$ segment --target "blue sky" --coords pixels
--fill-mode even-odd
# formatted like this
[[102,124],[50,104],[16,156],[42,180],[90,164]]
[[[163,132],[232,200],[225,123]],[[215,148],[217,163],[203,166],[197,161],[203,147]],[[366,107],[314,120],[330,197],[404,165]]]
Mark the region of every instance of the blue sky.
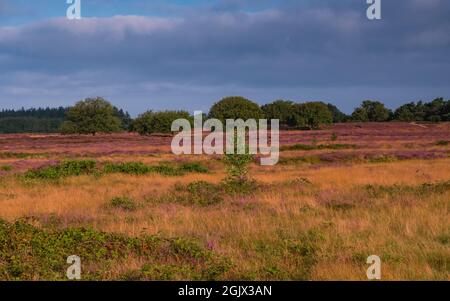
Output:
[[0,108],[70,105],[79,100],[93,96],[102,96],[135,115],[148,109],[168,109],[207,110],[211,104],[228,95],[241,95],[262,104],[278,99],[298,101],[320,100],[334,103],[348,113],[364,99],[374,99],[382,101],[392,108],[409,101],[430,100],[436,97],[450,98],[450,0],[383,0],[382,21],[369,21],[365,16],[366,0],[152,0],[82,0],[82,20],[70,21],[65,18],[66,0],[0,0]]

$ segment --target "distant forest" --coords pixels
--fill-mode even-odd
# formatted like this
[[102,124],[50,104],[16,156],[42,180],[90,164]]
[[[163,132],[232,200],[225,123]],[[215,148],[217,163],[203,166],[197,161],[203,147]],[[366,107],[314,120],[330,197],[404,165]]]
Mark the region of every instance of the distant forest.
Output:
[[[290,101],[278,100],[260,107],[256,103],[252,103],[255,111],[260,111],[265,118],[274,119],[279,119],[282,128],[294,128],[306,123],[311,128],[315,128],[320,124],[347,122],[378,122],[393,121],[416,122],[431,122],[450,121],[450,101],[442,98],[437,98],[429,102],[413,102],[402,105],[393,111],[386,108],[383,103],[376,101],[365,101],[349,115],[345,114],[332,104],[328,104],[321,102],[315,102],[295,103]],[[37,108],[13,110],[4,109],[0,111],[0,133],[56,133],[61,131],[61,126],[67,119],[68,107],[50,108]],[[133,120],[128,113],[117,107],[113,107],[115,116],[121,120],[121,127],[123,131],[133,130]],[[243,98],[234,104],[240,106],[242,101],[250,102]],[[237,108],[224,107],[226,112],[232,111]],[[210,113],[218,108],[216,103]],[[142,119],[143,114],[134,121]],[[239,113],[236,117],[243,118]],[[171,113],[167,111],[161,113]]]
[[[66,114],[69,108],[67,107],[50,108],[37,108],[13,110],[4,109],[0,111],[0,133],[4,134],[17,133],[55,133],[59,132],[60,127],[63,122],[66,121]],[[115,113],[122,121],[125,130],[127,130],[131,122],[131,118],[129,114],[121,109],[115,108]]]

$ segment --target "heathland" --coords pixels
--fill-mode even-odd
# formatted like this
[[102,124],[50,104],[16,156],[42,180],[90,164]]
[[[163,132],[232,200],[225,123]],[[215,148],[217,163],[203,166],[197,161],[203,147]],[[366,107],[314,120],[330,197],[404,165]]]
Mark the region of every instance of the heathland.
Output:
[[201,279],[234,280],[305,280],[366,279],[366,260],[369,255],[379,255],[382,261],[382,280],[411,279],[450,280],[450,123],[420,124],[395,122],[391,123],[351,123],[331,125],[322,130],[280,132],[281,153],[279,165],[273,166],[249,165],[249,187],[231,187],[222,180],[228,176],[221,156],[174,156],[170,150],[171,135],[140,136],[134,133],[86,135],[38,135],[24,134],[0,135],[0,280],[62,280],[66,279],[67,257],[74,254],[81,257],[83,279],[113,280],[197,280]]

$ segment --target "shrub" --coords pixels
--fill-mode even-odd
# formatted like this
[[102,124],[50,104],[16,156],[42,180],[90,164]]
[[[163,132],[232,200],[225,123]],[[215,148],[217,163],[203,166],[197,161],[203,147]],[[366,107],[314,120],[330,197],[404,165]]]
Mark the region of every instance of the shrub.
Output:
[[245,98],[237,96],[225,98],[218,102],[213,105],[209,113],[209,117],[218,119],[225,124],[226,119],[234,119],[232,120],[241,119],[245,120],[252,119],[262,119],[264,115],[260,107],[255,103]]
[[[206,248],[203,243],[194,239],[181,237],[169,238],[154,236],[129,237],[119,234],[107,233],[84,228],[68,228],[60,230],[41,229],[32,225],[27,220],[21,220],[11,223],[0,220],[0,275],[3,280],[66,280],[65,271],[67,267],[66,259],[69,254],[76,254],[83,259],[83,280],[109,280],[122,279],[123,275],[115,275],[114,270],[123,265],[123,261],[132,258],[138,258],[147,263],[151,262],[153,266],[164,268],[170,267],[179,272],[169,276],[171,280],[191,279],[196,280],[210,280],[219,279],[231,266],[228,259],[214,253]],[[132,273],[133,278],[156,280],[168,279],[159,274],[149,275],[145,274],[146,264],[138,267],[140,273]]]
[[200,173],[208,173],[209,171],[209,169],[205,167],[198,163],[184,163],[178,168],[182,171],[184,172],[195,173],[193,172]]
[[130,198],[126,197],[114,197],[110,202],[110,206],[113,208],[124,209],[122,210],[128,211],[132,211],[136,210],[137,207],[134,200]]
[[149,166],[141,162],[125,162],[119,163],[109,162],[104,165],[103,170],[104,173],[121,173],[135,175],[143,175],[151,173],[157,173],[162,175],[171,176],[178,176],[182,175],[186,173],[192,173],[196,172],[201,173],[205,173],[209,171],[207,168],[198,163],[184,163],[179,166],[173,165],[173,166],[166,163],[162,163],[156,166]]
[[335,150],[344,149],[353,149],[357,148],[357,146],[353,144],[324,144],[318,145],[298,144],[293,144],[295,145],[290,145],[281,147],[281,151],[302,150],[306,151],[313,150],[331,149]]
[[179,176],[184,174],[184,171],[181,170],[175,167],[166,164],[162,164],[160,165],[151,167],[153,172],[159,173],[159,174],[167,176]]
[[68,160],[54,166],[50,166],[34,170],[30,170],[25,174],[25,178],[32,179],[57,179],[72,176],[76,176],[94,173],[96,165],[96,161],[92,160]]
[[222,186],[210,183],[203,181],[197,181],[191,183],[187,185],[176,185],[172,191],[165,195],[160,198],[160,201],[165,202],[173,202],[184,205],[190,205],[205,206],[214,205],[222,202],[225,196],[223,191]]
[[0,165],[0,170],[3,171],[10,171],[12,170],[12,166],[10,165],[2,165],[1,167]]
[[211,205],[219,203],[223,201],[223,197],[217,186],[213,184],[203,181],[199,181],[191,183],[187,186],[190,196],[190,201],[195,204],[201,205],[202,206]]
[[450,142],[446,140],[440,140],[436,142],[436,145],[441,146],[446,146],[450,144]]
[[339,138],[338,137],[337,133],[333,132],[331,135],[330,139],[331,141],[335,141]]
[[140,162],[129,162],[117,163],[109,162],[104,165],[103,170],[104,173],[122,173],[136,175],[142,175],[147,174],[153,171],[152,168]]
[[158,133],[167,134],[172,133],[171,128],[173,121],[180,119],[187,119],[192,123],[193,121],[192,116],[188,112],[184,111],[167,111],[157,112],[149,111],[142,114],[132,122],[132,130],[142,135],[146,135]]

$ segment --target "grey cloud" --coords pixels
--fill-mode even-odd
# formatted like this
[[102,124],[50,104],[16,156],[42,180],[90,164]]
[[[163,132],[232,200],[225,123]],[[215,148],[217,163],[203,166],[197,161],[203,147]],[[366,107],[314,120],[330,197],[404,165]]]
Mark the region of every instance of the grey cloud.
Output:
[[[63,19],[52,19],[13,28],[0,28],[0,68],[6,76],[0,76],[0,100],[9,96],[16,99],[31,97],[34,88],[38,99],[68,96],[107,94],[129,104],[128,97],[144,100],[161,98],[160,106],[173,99],[173,107],[185,101],[198,101],[205,105],[207,97],[224,96],[231,93],[270,97],[288,96],[297,100],[306,96],[314,97],[310,91],[316,91],[318,97],[333,98],[331,91],[335,90],[338,101],[350,100],[343,105],[348,109],[357,99],[361,100],[373,93],[393,101],[405,90],[405,98],[413,97],[412,92],[425,96],[433,90],[437,93],[449,93],[450,37],[450,3],[446,1],[403,0],[383,2],[383,21],[371,22],[365,18],[365,1],[307,1],[303,2],[287,1],[285,5],[257,12],[240,12],[238,2],[223,2],[229,6],[215,6],[198,15],[188,14],[178,17],[156,17],[120,16],[109,18],[92,18],[74,22]],[[142,104],[133,104],[137,111]],[[353,96],[345,90],[356,92]]]

